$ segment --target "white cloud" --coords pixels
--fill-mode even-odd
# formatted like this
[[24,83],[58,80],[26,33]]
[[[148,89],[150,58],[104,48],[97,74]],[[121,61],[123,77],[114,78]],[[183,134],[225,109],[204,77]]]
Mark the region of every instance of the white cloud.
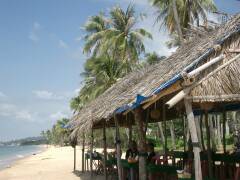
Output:
[[49,117],[54,120],[57,120],[63,118],[67,118],[68,116],[69,115],[60,111],[57,112],[52,114],[51,113]]
[[40,99],[51,100],[60,100],[64,99],[64,96],[55,94],[52,92],[45,90],[36,90],[38,91],[33,91],[33,93],[36,97]]
[[64,48],[64,49],[68,48],[68,47],[67,43],[62,40],[59,40],[59,46],[60,48]]
[[36,43],[37,42],[40,40],[39,36],[39,32],[42,27],[38,22],[34,22],[30,31],[29,34],[28,38],[32,41]]
[[24,110],[20,108],[13,104],[5,103],[1,103],[0,106],[0,118],[1,116],[6,118],[7,117],[8,117],[21,120],[29,121],[33,121],[33,117],[29,111],[28,110]]
[[33,119],[32,116],[29,111],[24,110],[22,111],[16,112],[16,117],[17,119],[28,120],[29,121]]

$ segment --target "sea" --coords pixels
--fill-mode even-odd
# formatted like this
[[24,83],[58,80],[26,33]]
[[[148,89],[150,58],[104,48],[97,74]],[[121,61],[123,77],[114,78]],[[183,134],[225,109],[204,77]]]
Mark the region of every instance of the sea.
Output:
[[0,169],[9,168],[15,161],[31,155],[34,155],[40,153],[43,149],[43,147],[42,146],[30,145],[23,146],[17,145],[13,145],[9,146],[0,146]]

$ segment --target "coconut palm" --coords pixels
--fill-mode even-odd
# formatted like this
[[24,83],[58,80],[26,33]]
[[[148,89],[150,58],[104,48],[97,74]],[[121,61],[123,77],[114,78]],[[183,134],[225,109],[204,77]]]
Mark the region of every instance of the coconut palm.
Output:
[[[201,18],[206,24],[207,20],[207,12],[213,11],[216,10],[213,0],[177,0],[179,1],[173,0],[152,0],[153,7],[154,6],[158,8],[158,14],[157,21],[162,20],[163,18],[163,23],[171,33],[175,32],[177,31],[179,36],[178,27],[178,23],[176,22],[179,21],[179,23],[182,31],[186,28],[189,28],[189,24],[192,24],[196,22],[198,26]],[[177,18],[174,14],[174,3],[176,3],[176,9],[178,14],[178,20],[176,19]]]
[[84,77],[84,85],[80,91],[79,96],[76,97],[71,100],[70,105],[73,110],[76,111],[80,110],[83,106],[85,104],[91,100],[94,99],[101,94],[113,84],[116,83],[117,80],[125,75],[127,71],[126,70],[126,66],[123,62],[111,59],[109,55],[105,55],[105,56],[98,57],[94,57],[90,58],[86,61],[84,69],[84,73],[80,74]]
[[91,16],[84,26],[84,30],[88,33],[87,34],[84,38],[85,42],[85,44],[83,52],[88,54],[92,53],[93,56],[95,56],[99,53],[101,44],[104,42],[104,37],[105,33],[108,28],[108,23],[103,13],[99,13],[99,14],[95,16]]
[[115,7],[111,10],[110,15],[110,20],[111,28],[108,30],[106,35],[108,40],[106,44],[105,44],[107,48],[112,47],[113,58],[118,57],[123,61],[129,61],[134,63],[137,62],[138,58],[140,54],[145,52],[145,47],[143,43],[144,38],[152,38],[151,34],[144,29],[142,28],[136,28],[136,24],[138,21],[139,17],[135,15],[135,11],[134,7],[130,4],[127,9],[128,10],[124,11],[119,7]]
[[84,27],[87,33],[85,37],[86,44],[85,42],[84,52],[86,53],[92,52],[92,56],[101,56],[107,53],[111,56],[111,58],[116,60],[136,62],[140,54],[145,52],[145,48],[143,42],[144,38],[152,38],[151,34],[142,28],[137,28],[135,27],[139,17],[135,15],[135,11],[133,6],[129,5],[126,11],[117,6],[112,9],[108,18],[101,13],[96,16],[92,16],[88,21]]

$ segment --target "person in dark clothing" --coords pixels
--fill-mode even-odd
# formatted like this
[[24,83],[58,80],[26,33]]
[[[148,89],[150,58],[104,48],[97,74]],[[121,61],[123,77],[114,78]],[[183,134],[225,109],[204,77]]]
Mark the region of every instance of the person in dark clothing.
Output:
[[132,141],[129,146],[129,148],[126,152],[125,160],[126,158],[128,160],[130,158],[134,159],[138,156],[137,143],[134,141]]
[[148,143],[147,150],[148,150],[147,163],[148,163],[152,162],[153,158],[154,156],[155,158],[156,154],[154,150],[154,144],[152,143]]

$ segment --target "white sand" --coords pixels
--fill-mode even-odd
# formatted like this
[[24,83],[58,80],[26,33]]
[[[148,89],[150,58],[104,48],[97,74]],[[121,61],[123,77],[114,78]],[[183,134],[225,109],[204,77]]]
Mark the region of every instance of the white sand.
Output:
[[[20,160],[16,162],[9,168],[0,171],[0,180],[80,180],[84,180],[91,179],[90,176],[87,174],[78,176],[73,173],[73,147],[51,147],[43,152]],[[81,148],[77,146],[77,170],[81,171]],[[102,179],[98,175],[92,179]]]

